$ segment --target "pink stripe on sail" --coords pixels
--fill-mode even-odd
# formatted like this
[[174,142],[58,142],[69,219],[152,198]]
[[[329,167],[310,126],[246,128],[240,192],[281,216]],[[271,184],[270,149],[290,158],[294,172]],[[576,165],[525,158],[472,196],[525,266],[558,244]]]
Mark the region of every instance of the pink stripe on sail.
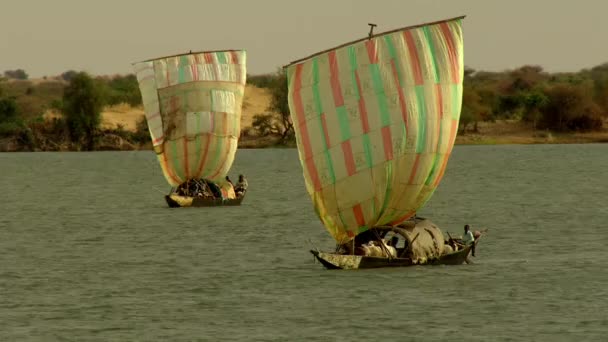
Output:
[[344,105],[344,101],[343,97],[339,78],[339,74],[338,63],[336,58],[336,54],[335,50],[329,53],[329,57],[330,73],[331,74],[330,79],[333,96],[334,102],[335,107],[339,107]]
[[416,156],[414,164],[412,168],[411,174],[409,178],[408,183],[410,185],[415,184],[412,182],[414,182],[417,172],[419,164],[419,162],[421,154],[419,152]]
[[400,218],[390,223],[390,225],[398,225],[402,223],[411,217],[415,214],[415,211],[411,211],[409,212]]
[[453,34],[447,23],[440,23],[441,31],[446,41],[448,48],[448,54],[450,58],[450,65],[452,80],[453,84],[459,84],[460,82],[459,62],[457,57],[455,44],[453,38]]
[[323,133],[325,138],[326,144],[327,149],[329,149],[331,145],[330,138],[328,133],[328,129],[326,121],[326,114],[324,113],[322,113],[320,117],[321,118]]
[[383,141],[383,145],[385,158],[386,161],[394,159],[393,158],[393,154],[392,137],[390,129],[390,126],[386,126],[381,129]]
[[408,49],[410,56],[409,61],[414,74],[415,85],[423,85],[423,80],[420,62],[417,49],[415,43],[413,36],[410,30],[406,30],[408,31],[404,31],[404,36]]
[[349,139],[346,141],[342,142],[341,146],[342,148],[344,158],[348,176],[353,176],[356,172],[356,167],[352,150],[352,147]]
[[374,64],[378,63],[378,57],[377,52],[376,39],[370,39],[372,40],[367,40],[365,43],[369,59],[370,64]]
[[163,140],[164,140],[164,136],[165,135],[161,136],[153,140],[153,145],[155,145]]
[[365,226],[365,219],[362,208],[360,203],[353,207],[353,212],[357,223],[359,227]]
[[370,130],[369,122],[368,117],[365,100],[363,95],[362,90],[361,84],[359,76],[358,71],[355,71],[355,75],[359,96],[358,107],[363,130],[363,133],[368,133]]

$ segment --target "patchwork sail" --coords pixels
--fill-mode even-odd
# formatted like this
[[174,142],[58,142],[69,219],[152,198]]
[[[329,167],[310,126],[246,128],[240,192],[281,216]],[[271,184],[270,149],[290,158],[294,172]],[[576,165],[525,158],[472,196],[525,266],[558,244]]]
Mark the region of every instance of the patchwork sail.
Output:
[[170,185],[177,186],[191,179],[204,178],[217,183],[222,184],[233,163],[240,134],[241,109],[246,81],[246,52],[238,50],[198,52],[161,58],[135,63],[134,67],[142,96],[145,113],[153,145],[165,177]]
[[412,217],[429,199],[443,177],[458,129],[462,98],[463,56],[462,17],[400,29],[376,35],[321,52],[286,66],[288,78],[288,99],[307,191],[323,224],[338,243],[343,244],[373,227],[399,224]]

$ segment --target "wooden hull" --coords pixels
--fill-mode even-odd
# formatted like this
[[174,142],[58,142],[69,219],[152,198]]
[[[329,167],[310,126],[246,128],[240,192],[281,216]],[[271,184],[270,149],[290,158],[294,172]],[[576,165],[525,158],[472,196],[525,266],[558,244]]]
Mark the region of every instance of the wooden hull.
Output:
[[229,199],[225,200],[214,198],[216,199],[209,199],[197,197],[181,196],[174,194],[169,195],[165,195],[165,199],[169,207],[173,208],[186,207],[206,207],[229,206],[240,206],[245,196],[245,195],[238,197],[234,199]]
[[422,263],[418,263],[409,258],[391,258],[354,255],[343,255],[332,253],[327,253],[314,250],[310,251],[323,266],[328,269],[362,269],[371,268],[394,267],[403,267],[419,265],[458,265],[466,262],[472,246],[467,246],[466,248],[449,254],[444,255],[437,259],[427,261]]

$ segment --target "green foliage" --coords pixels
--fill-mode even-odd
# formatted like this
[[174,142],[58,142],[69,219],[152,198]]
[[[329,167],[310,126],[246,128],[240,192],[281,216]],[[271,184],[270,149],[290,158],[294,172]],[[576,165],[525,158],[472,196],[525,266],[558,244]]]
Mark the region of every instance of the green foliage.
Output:
[[20,134],[24,127],[23,123],[21,119],[18,114],[18,109],[17,104],[14,97],[0,97],[0,136],[8,136]]
[[114,105],[122,103],[126,103],[132,106],[137,106],[142,104],[142,100],[137,79],[133,73],[125,76],[116,76],[110,79],[106,84],[108,88],[106,96],[106,103],[109,105]]
[[141,143],[145,143],[151,141],[148,124],[146,119],[143,116],[141,119],[137,121],[136,127],[136,131],[132,134],[132,139],[136,142]]
[[69,70],[61,74],[61,78],[66,81],[68,82],[72,80],[72,78],[78,74],[78,72],[73,70]]
[[559,131],[572,131],[570,130],[584,131],[598,129],[602,127],[601,111],[598,105],[593,102],[592,93],[581,87],[565,83],[557,84],[546,90],[547,99],[545,104],[542,109],[542,116],[541,123],[542,127]]
[[295,137],[293,125],[288,104],[288,86],[286,73],[284,69],[279,69],[275,75],[274,79],[270,83],[268,87],[271,93],[271,102],[268,109],[278,114],[278,121],[281,128],[282,141],[291,140]]
[[0,96],[0,123],[9,122],[15,122],[18,117],[18,110],[16,102],[14,97],[7,97],[1,98]]
[[8,78],[20,80],[27,80],[29,76],[28,75],[23,69],[18,69],[14,70],[8,70],[4,72],[4,75]]
[[533,123],[534,128],[536,128],[537,123],[542,117],[542,111],[549,102],[548,98],[544,92],[537,91],[535,92],[528,93],[521,96],[521,102],[523,103],[524,111],[522,118],[525,121]]
[[95,146],[95,138],[101,119],[100,115],[103,105],[103,101],[100,90],[97,83],[85,72],[80,72],[72,78],[69,84],[64,90],[62,110],[65,116],[72,141],[77,142],[85,141],[85,148],[88,150],[93,150]]
[[275,116],[271,114],[256,114],[253,118],[252,123],[252,127],[257,131],[259,135],[264,137],[273,134],[279,134],[279,129],[276,120]]
[[23,127],[21,123],[14,121],[3,121],[5,122],[0,122],[0,137],[3,137],[15,135],[19,134],[23,129]]

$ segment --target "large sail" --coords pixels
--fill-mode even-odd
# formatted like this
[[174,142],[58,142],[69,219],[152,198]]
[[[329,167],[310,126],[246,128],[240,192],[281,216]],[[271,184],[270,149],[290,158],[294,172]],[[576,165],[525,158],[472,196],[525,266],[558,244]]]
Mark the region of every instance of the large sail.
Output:
[[374,226],[398,224],[413,216],[430,197],[442,178],[456,137],[461,107],[463,71],[463,43],[461,21],[463,17],[401,29],[377,35],[335,48],[292,63],[287,68],[289,92],[288,99],[307,190],[313,201],[317,213],[326,228],[338,243],[347,242],[358,234]]
[[147,122],[155,151],[166,179],[172,186],[176,186],[191,178],[204,178],[217,182],[223,181],[234,160],[240,133],[241,108],[246,80],[246,51],[215,51],[213,52],[199,52],[161,58],[135,63],[134,66],[141,93]]

